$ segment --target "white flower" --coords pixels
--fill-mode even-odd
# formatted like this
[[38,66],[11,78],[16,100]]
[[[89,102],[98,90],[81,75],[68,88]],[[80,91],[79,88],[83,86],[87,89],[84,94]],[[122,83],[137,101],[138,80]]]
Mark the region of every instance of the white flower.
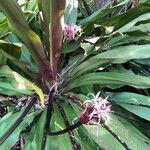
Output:
[[103,120],[104,124],[108,124],[108,122],[110,119],[109,113],[111,112],[110,107],[111,109],[111,104],[110,106],[108,100],[107,102],[108,97],[107,97],[104,99],[100,97],[99,98],[100,93],[99,91],[96,95],[96,96],[92,93],[88,94],[88,95],[92,95],[92,99],[90,100],[85,101],[86,106],[85,110],[81,116],[80,117],[80,122],[82,123],[86,123],[90,121],[90,120],[94,118],[98,119],[98,123],[100,124],[101,120],[102,122]]

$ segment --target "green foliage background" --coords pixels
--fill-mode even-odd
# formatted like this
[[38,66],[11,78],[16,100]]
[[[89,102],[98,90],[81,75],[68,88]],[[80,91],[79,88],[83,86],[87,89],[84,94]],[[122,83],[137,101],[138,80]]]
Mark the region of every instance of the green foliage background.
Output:
[[[39,150],[43,149],[48,150],[70,150],[74,149],[89,150],[105,149],[106,150],[150,150],[150,144],[150,68],[150,0],[141,0],[136,6],[129,0],[121,0],[114,4],[108,3],[99,9],[95,9],[94,5],[95,1],[89,1],[85,4],[84,0],[67,0],[64,18],[66,24],[73,25],[77,24],[81,29],[81,31],[74,40],[63,43],[61,49],[61,62],[59,63],[58,72],[62,80],[60,89],[60,93],[53,105],[53,112],[50,125],[50,130],[55,131],[62,130],[71,124],[74,119],[78,117],[84,111],[82,107],[73,101],[70,96],[75,100],[83,101],[91,99],[87,96],[90,92],[95,94],[101,90],[101,98],[109,97],[108,99],[112,106],[111,118],[108,125],[100,124],[89,124],[83,125],[70,132],[57,136],[48,136],[45,131],[45,126],[47,119],[47,105],[43,108],[38,104],[33,107],[18,126],[0,146],[1,150],[10,149],[14,149],[21,145],[26,150],[34,149]],[[35,0],[18,5],[15,0],[6,0],[6,7],[1,7],[4,0],[0,0],[0,5],[0,97],[0,131],[0,139],[9,130],[28,105],[29,98],[36,94],[41,98],[45,94],[43,87],[38,84],[40,68],[43,64],[37,59],[33,59],[33,55],[37,55],[37,52],[31,56],[31,49],[34,53],[37,50],[41,58],[45,59],[44,53],[45,43],[43,36],[44,30],[39,15],[39,3]],[[43,3],[44,13],[49,12],[50,5]],[[25,101],[22,106],[18,105],[22,97]],[[50,61],[46,61],[46,66],[49,62]]]

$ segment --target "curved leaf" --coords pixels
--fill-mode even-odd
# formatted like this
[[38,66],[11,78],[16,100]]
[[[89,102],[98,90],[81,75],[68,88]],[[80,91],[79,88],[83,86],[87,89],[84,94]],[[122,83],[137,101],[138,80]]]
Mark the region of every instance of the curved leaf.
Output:
[[62,51],[62,53],[68,53],[73,52],[79,48],[80,46],[80,41],[72,40],[73,41],[66,42],[63,44],[61,49]]
[[[112,63],[117,64],[124,63],[129,60],[134,59],[141,59],[148,58],[150,57],[150,53],[149,48],[150,50],[150,45],[149,44],[145,45],[134,45],[124,46],[112,49],[94,56],[90,58],[86,61],[77,66],[69,75],[71,80],[72,79],[75,78],[82,74],[86,72],[94,69],[100,67],[100,66],[105,64]],[[69,80],[68,78],[67,80]]]
[[32,149],[41,150],[42,145],[42,141],[45,127],[46,117],[46,111],[47,110],[43,111],[40,117],[40,118],[37,123],[33,126],[31,132],[27,135],[27,139],[24,146],[24,150],[30,150]]
[[126,150],[126,149],[118,140],[117,142],[117,138],[116,140],[113,135],[110,133],[104,128],[100,125],[85,125],[86,129],[87,129],[89,134],[90,134],[92,139],[99,145],[101,149],[110,150]]
[[78,4],[78,0],[66,0],[66,6],[65,10],[64,15],[65,24],[71,25],[75,25],[76,23],[77,18]]
[[149,121],[150,121],[150,97],[148,96],[146,96],[138,94],[126,92],[123,92],[119,93],[107,93],[107,95],[111,97],[113,101],[114,101],[118,104],[124,108],[137,115],[138,116],[139,116]]
[[[135,26],[136,24],[137,23],[141,21],[144,21],[149,19],[150,17],[150,13],[146,13],[144,14],[140,16],[139,16],[127,24],[121,28],[116,31],[119,32],[126,32],[130,31],[130,32],[135,28],[137,31],[137,27]],[[150,29],[148,28],[147,28],[149,32]],[[140,29],[142,30],[145,28],[141,29],[143,28]]]
[[86,74],[76,79],[66,86],[64,89],[65,93],[66,91],[70,91],[71,89],[79,87],[84,85],[93,84],[99,84],[101,86],[110,86],[108,85],[115,86],[117,85],[122,86],[127,85],[132,86],[136,88],[143,89],[150,88],[150,77],[147,77],[136,75],[132,73],[127,73],[109,72],[101,72],[99,73],[92,73]]
[[[66,127],[65,124],[64,120],[59,109],[55,104],[54,107],[54,122],[56,131],[59,130],[61,130],[65,128]],[[62,135],[60,135],[56,138],[58,138],[58,142],[60,146],[59,146],[61,150],[72,150],[72,147],[71,140],[68,133]]]
[[108,131],[112,133],[118,139],[123,143],[124,143],[125,147],[128,149],[134,150],[139,149],[149,150],[150,145],[150,141],[146,136],[133,126],[126,120],[120,117],[118,117],[114,115],[113,116],[112,114],[111,119],[108,125]]
[[106,20],[105,21],[104,19],[102,24],[105,26],[113,26],[114,28],[114,30],[116,30],[124,26],[129,23],[129,22],[142,15],[146,13],[149,13],[150,11],[150,4],[149,0],[148,0],[144,3],[142,3],[133,8],[129,10],[125,13],[123,13],[119,15]]
[[13,71],[7,66],[3,66],[1,67],[0,68],[0,93],[2,93],[10,96],[17,95],[30,95],[34,92],[33,91],[32,83],[17,73]]
[[[3,150],[7,149],[11,149],[15,144],[18,140],[20,132],[27,126],[30,125],[30,124],[33,120],[35,116],[36,115],[40,112],[37,112],[39,111],[32,113],[26,117],[25,118],[21,123],[15,130],[6,140],[3,144],[0,145],[0,149],[4,149]],[[7,115],[7,117],[4,116],[4,120],[3,117],[1,122],[0,120],[0,136],[2,136],[11,126],[22,112],[22,111],[15,113],[11,115]]]
[[110,7],[110,8],[107,6],[103,7],[91,15],[85,19],[80,23],[83,28],[85,28],[89,26],[94,24],[99,21],[103,21],[101,20],[112,12],[117,8],[127,3],[129,0],[126,0],[121,3],[113,7]]
[[10,28],[9,30],[8,23],[8,22],[6,18],[4,17],[1,18],[0,16],[0,38],[2,38],[9,34]]

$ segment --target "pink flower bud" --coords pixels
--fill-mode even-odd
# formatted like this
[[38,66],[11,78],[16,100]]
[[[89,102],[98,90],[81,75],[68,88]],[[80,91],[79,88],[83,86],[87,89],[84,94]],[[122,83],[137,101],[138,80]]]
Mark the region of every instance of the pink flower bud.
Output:
[[73,40],[75,38],[76,30],[75,26],[67,25],[66,24],[64,31],[64,39],[67,41]]
[[84,113],[79,117],[79,120],[81,124],[85,124],[89,122],[90,120],[90,118],[89,113],[90,115],[93,111],[93,107],[86,107],[88,108],[84,111],[86,112],[82,112]]

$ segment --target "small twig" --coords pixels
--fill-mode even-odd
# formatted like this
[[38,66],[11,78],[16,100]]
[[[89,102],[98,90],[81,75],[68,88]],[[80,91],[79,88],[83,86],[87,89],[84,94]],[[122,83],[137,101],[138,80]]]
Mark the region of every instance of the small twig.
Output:
[[10,128],[11,129],[8,129],[6,133],[0,138],[0,145],[4,143],[2,142],[6,142],[5,141],[13,132],[18,126],[22,121],[23,119],[27,114],[34,104],[36,102],[37,98],[38,97],[33,97],[33,98],[23,112],[20,116]]

